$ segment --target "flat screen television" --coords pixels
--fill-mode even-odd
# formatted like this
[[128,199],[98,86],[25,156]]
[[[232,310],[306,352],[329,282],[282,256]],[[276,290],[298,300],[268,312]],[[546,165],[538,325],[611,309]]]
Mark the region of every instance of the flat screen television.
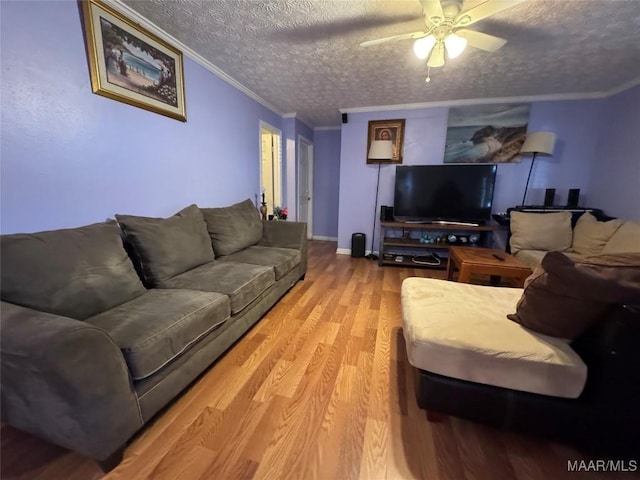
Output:
[[497,166],[488,164],[474,165],[434,165],[396,166],[394,201],[394,217],[396,221],[405,221],[428,222],[434,221],[451,222],[465,222],[482,224],[491,218],[492,204]]

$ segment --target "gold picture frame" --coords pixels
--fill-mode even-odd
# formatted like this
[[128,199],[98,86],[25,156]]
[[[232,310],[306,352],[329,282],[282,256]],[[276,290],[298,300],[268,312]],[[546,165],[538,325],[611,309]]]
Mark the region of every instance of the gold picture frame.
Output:
[[84,0],[82,3],[92,89],[94,93],[144,109],[186,122],[186,112],[184,82],[183,57],[181,52],[141,26],[136,24],[114,9],[99,0]]
[[367,164],[389,163],[390,164],[402,164],[403,160],[403,149],[404,139],[405,119],[395,119],[391,120],[369,121],[368,126],[368,130],[367,153],[369,151],[373,140],[391,140],[393,143],[393,158],[387,161],[375,160],[371,160],[367,157]]

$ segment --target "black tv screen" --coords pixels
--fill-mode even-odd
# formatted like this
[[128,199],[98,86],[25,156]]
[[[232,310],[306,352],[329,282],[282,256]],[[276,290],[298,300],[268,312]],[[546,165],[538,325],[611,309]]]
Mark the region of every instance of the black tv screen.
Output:
[[480,223],[490,220],[497,165],[436,165],[396,166],[394,201],[394,216],[397,221],[456,221]]

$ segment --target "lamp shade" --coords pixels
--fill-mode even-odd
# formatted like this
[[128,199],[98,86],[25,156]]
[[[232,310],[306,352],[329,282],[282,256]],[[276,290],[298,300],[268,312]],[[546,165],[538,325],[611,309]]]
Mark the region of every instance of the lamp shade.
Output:
[[433,35],[429,35],[415,41],[414,46],[414,52],[418,58],[422,59],[426,59],[430,54],[433,48],[436,43],[436,39]]
[[458,57],[465,49],[467,45],[467,39],[464,38],[453,33],[451,33],[445,38],[444,42],[447,52],[448,56],[452,59]]
[[442,67],[445,63],[445,57],[444,44],[440,41],[435,44],[432,50],[429,58],[427,64],[430,67]]
[[391,160],[393,157],[393,142],[390,140],[372,140],[370,148],[367,159],[372,160]]
[[551,132],[535,132],[527,135],[524,143],[521,148],[520,153],[535,153],[538,155],[552,155],[555,144],[555,134]]

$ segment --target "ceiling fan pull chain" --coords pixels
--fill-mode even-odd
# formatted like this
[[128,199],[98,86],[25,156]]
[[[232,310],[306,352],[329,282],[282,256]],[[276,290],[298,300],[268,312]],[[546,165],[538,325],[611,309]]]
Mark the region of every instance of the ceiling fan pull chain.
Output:
[[430,75],[430,68],[432,67],[428,66],[427,67],[427,76],[425,80],[426,83],[430,83],[431,80]]

